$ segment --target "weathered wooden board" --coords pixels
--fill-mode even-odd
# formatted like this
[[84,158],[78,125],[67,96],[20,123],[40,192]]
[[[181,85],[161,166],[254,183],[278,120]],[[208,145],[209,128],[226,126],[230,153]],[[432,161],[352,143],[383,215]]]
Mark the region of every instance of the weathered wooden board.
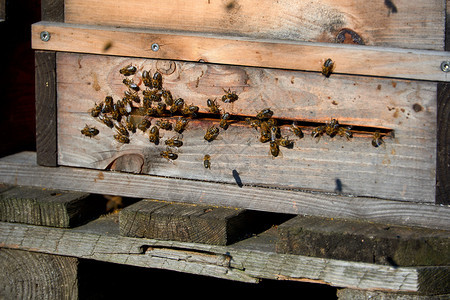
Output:
[[[432,83],[347,76],[334,76],[327,78],[315,74],[291,71],[143,59],[58,53],[58,163],[62,165],[101,169],[108,169],[118,157],[128,155],[136,167],[128,171],[163,176],[232,183],[236,181],[233,170],[237,171],[244,184],[311,190],[421,202],[435,202],[436,140],[436,84]],[[304,127],[305,137],[300,140],[293,138],[296,142],[293,149],[281,149],[282,154],[276,158],[270,157],[268,144],[259,143],[259,133],[243,122],[231,124],[228,130],[221,132],[218,139],[209,143],[203,139],[207,126],[219,123],[210,119],[191,121],[182,137],[184,144],[179,150],[179,158],[172,163],[160,157],[160,151],[165,149],[164,142],[157,146],[148,142],[148,136],[139,131],[131,136],[131,143],[123,146],[112,137],[115,132],[90,116],[89,109],[109,95],[120,100],[126,88],[118,69],[130,63],[137,65],[139,69],[160,70],[164,77],[164,87],[170,90],[175,98],[180,97],[206,111],[206,100],[222,97],[224,89],[236,90],[240,100],[228,104],[218,100],[222,108],[232,114],[254,116],[260,110],[270,106],[276,118],[324,123],[334,117],[344,124],[394,130],[395,138],[385,137],[385,147],[374,148],[371,144],[372,135],[355,133],[350,141],[340,137],[331,138],[325,136],[317,142],[310,135],[311,127]],[[92,139],[84,136],[79,132],[87,123],[100,129],[100,134]],[[202,163],[204,154],[210,154],[212,158],[212,169],[205,169]],[[162,141],[175,135],[175,131],[162,131]],[[294,136],[285,125],[282,129],[283,135]]]
[[[335,63],[334,73],[439,81],[450,81],[450,76],[441,70],[441,63],[448,61],[449,53],[442,51],[418,50],[320,43],[259,39],[218,35],[208,35],[196,33],[158,31],[154,30],[97,26],[93,25],[47,22],[39,22],[32,25],[32,49],[137,57],[191,61],[196,62],[200,61],[212,63],[298,70],[320,72],[324,61],[328,58],[332,58]],[[40,32],[47,32],[50,39],[41,39]],[[158,48],[151,48],[156,44]]]
[[344,0],[338,1],[326,0],[304,1],[273,1],[231,0],[227,1],[201,0],[186,2],[181,0],[175,1],[156,1],[124,0],[112,2],[105,0],[66,0],[65,5],[65,21],[71,23],[102,25],[173,30],[195,31],[262,38],[289,39],[316,42],[339,42],[344,29],[351,30],[345,42],[361,41],[367,45],[387,46],[407,48],[442,50],[444,46],[445,2],[438,0],[430,0],[410,1],[406,0],[384,1],[358,1]]

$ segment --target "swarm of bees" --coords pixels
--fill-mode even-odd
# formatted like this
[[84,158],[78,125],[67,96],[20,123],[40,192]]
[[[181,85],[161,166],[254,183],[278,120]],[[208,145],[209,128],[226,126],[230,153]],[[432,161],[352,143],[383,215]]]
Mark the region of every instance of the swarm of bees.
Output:
[[[130,144],[133,133],[140,132],[147,134],[149,143],[160,146],[162,137],[159,130],[174,131],[178,134],[164,140],[165,150],[160,151],[160,156],[170,161],[175,161],[178,157],[176,150],[183,146],[182,134],[192,119],[200,116],[199,107],[192,104],[187,104],[183,98],[174,98],[170,90],[163,88],[163,75],[157,71],[152,75],[150,71],[144,70],[138,83],[134,83],[134,78],[138,71],[137,67],[130,64],[118,70],[123,77],[122,82],[126,87],[122,99],[114,100],[112,96],[106,96],[104,100],[89,110],[90,116],[114,131],[113,137],[120,144]],[[245,117],[233,116],[227,111],[220,107],[216,100],[207,99],[206,105],[209,111],[204,114],[212,114],[216,116],[219,122],[208,127],[203,138],[208,142],[212,142],[217,139],[221,130],[227,130],[234,120],[243,120],[251,127],[259,131],[259,142],[269,144],[269,153],[274,158],[280,155],[280,147],[293,148],[295,141],[290,137],[281,133],[281,129],[286,123],[279,125],[277,119],[273,118],[274,112],[269,108],[262,109],[253,117]],[[312,129],[311,136],[318,141],[326,134],[330,137],[339,136],[344,137],[349,141],[352,137],[352,126],[343,126],[334,117],[328,122]],[[226,105],[240,99],[237,93],[229,88],[228,90],[223,89],[224,93],[220,100]],[[81,129],[81,134],[92,139],[100,133],[96,127],[87,125]],[[322,74],[328,78],[333,71],[335,63],[330,59],[326,59],[322,67]],[[300,139],[304,138],[304,133],[295,120],[289,127],[295,138]],[[384,142],[382,133],[375,131],[372,140],[373,147],[380,147]],[[203,166],[207,169],[211,169],[211,156],[207,153],[203,158]],[[157,121],[152,126],[152,120]],[[178,117],[169,119],[165,117]]]

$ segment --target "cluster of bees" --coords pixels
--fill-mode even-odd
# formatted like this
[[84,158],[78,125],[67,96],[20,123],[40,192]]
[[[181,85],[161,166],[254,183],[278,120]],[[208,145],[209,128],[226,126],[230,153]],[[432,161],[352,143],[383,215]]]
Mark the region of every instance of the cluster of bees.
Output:
[[[116,101],[110,96],[106,96],[104,100],[90,109],[90,115],[111,129],[115,130],[114,139],[121,144],[130,144],[130,136],[139,130],[148,135],[148,141],[158,146],[161,142],[160,129],[176,131],[179,135],[165,140],[166,149],[160,152],[160,156],[170,161],[178,159],[178,154],[174,150],[184,145],[180,135],[186,128],[191,118],[196,118],[199,114],[199,107],[192,104],[186,104],[183,98],[174,99],[170,91],[163,88],[163,79],[161,73],[156,72],[152,75],[147,69],[142,72],[143,89],[130,78],[137,73],[137,68],[132,65],[128,65],[118,70],[123,77],[122,83],[128,88],[124,91],[122,99]],[[264,143],[269,143],[270,153],[274,158],[280,154],[280,147],[292,148],[295,142],[287,136],[282,136],[280,127],[277,123],[277,119],[273,118],[273,111],[269,108],[265,108],[254,116],[245,118],[246,123],[260,132],[259,142]],[[210,113],[221,116],[219,124],[208,127],[204,136],[205,141],[212,142],[217,138],[221,130],[227,130],[231,122],[232,115],[220,108],[215,100],[207,99],[206,104]],[[348,139],[352,138],[351,126],[343,126],[335,119],[331,119],[331,121],[312,130],[311,137],[319,139],[324,135],[332,137],[337,135]],[[223,103],[231,103],[239,99],[238,95],[230,90],[224,90],[224,94],[221,99]],[[334,69],[334,63],[331,59],[327,59],[322,66],[322,74],[328,78]],[[99,129],[86,125],[80,132],[87,137],[93,137],[99,134]],[[296,137],[302,139],[305,135],[295,122],[290,125],[290,129]],[[377,147],[383,144],[382,135],[378,130],[373,135],[372,146]],[[205,168],[211,168],[211,156],[207,153],[202,160]],[[165,118],[166,116],[179,116],[174,123]],[[151,118],[159,118],[152,127]],[[140,122],[135,122],[136,115],[140,116]]]

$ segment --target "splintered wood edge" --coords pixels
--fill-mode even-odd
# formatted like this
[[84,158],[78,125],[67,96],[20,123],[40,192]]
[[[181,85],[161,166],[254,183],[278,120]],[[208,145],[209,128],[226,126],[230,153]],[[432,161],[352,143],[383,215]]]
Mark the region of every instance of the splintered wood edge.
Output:
[[[450,81],[450,76],[441,70],[441,63],[448,60],[450,56],[449,52],[426,50],[411,50],[379,47],[342,45],[273,40],[265,40],[202,34],[173,32],[74,24],[51,22],[39,22],[32,25],[32,49],[34,49],[148,58],[166,59],[261,67],[321,72],[326,59],[331,58],[335,63],[334,73],[375,76],[410,79],[438,81]],[[43,41],[40,36],[42,32],[48,32],[50,39]],[[151,49],[154,44],[158,44],[158,49]]]
[[287,190],[232,184],[225,184],[203,181],[135,174],[67,167],[50,168],[36,165],[36,154],[32,152],[23,152],[0,159],[0,183],[44,187],[111,195],[118,195],[128,197],[149,198],[176,202],[199,203],[279,213],[308,215],[338,218],[360,219],[391,224],[423,227],[437,229],[447,229],[450,222],[450,207],[442,206],[363,197],[348,197],[330,193],[323,193],[293,190]]

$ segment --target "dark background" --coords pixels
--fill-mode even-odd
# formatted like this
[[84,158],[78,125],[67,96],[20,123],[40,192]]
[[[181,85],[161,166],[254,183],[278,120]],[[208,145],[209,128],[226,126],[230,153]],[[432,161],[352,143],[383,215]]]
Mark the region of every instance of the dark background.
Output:
[[[133,296],[148,297],[164,291],[166,295],[175,296],[198,295],[212,291],[227,294],[208,294],[209,297],[234,296],[230,292],[251,292],[253,296],[262,296],[271,291],[294,293],[296,298],[305,299],[317,298],[326,299],[336,299],[336,288],[323,285],[286,281],[264,280],[258,284],[249,284],[164,270],[148,269],[81,259],[79,267],[79,291],[80,299],[107,299]],[[4,22],[0,22],[0,35],[2,39],[2,54],[0,62],[0,110],[1,114],[0,123],[0,157],[23,151],[35,151],[35,77],[34,52],[31,48],[31,24],[40,21],[40,1],[24,0],[6,0],[6,17]],[[279,294],[276,296],[290,296],[290,294]]]

